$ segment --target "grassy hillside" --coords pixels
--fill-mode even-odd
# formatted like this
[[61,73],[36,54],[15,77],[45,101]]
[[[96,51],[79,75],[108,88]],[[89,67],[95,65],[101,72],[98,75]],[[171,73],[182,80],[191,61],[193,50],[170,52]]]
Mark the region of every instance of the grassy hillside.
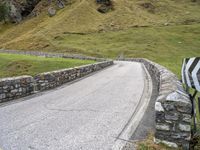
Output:
[[0,54],[0,78],[5,77],[9,77],[23,75],[35,75],[39,73],[51,71],[60,69],[73,67],[87,64],[94,63],[94,61],[82,60],[71,59],[53,58],[48,58],[32,56],[21,55],[9,54]]
[[[46,9],[50,6],[46,6],[46,3],[42,8],[41,5],[47,0],[43,0],[37,7],[41,8],[43,10],[39,16],[35,18],[26,20],[18,25],[13,25],[9,30],[5,31],[6,28],[0,29],[0,47],[3,48],[33,49],[41,49],[52,50],[57,48],[52,42],[52,38],[56,38],[58,35],[68,33],[70,33],[107,32],[105,31],[126,29],[131,27],[144,26],[164,26],[164,24],[174,25],[181,24],[190,24],[200,22],[200,2],[192,3],[191,0],[164,0],[160,1],[154,0],[121,0],[113,1],[114,5],[114,11],[104,14],[99,13],[97,10],[98,6],[95,2],[95,0],[73,0],[71,4],[66,6],[65,8],[58,11],[56,16],[49,18]],[[147,7],[142,5],[147,4]]]
[[[81,53],[85,55],[95,56],[100,57],[106,57],[115,58],[119,55],[123,53],[127,57],[144,57],[150,59],[163,65],[167,67],[180,76],[180,70],[183,57],[189,57],[200,56],[200,24],[195,25],[184,25],[161,27],[152,27],[134,28],[118,31],[119,32],[112,31],[104,33],[94,33],[82,35],[76,34],[62,34],[54,38],[49,38],[51,44],[55,46],[55,49],[49,50],[42,49],[42,50],[54,52],[73,53]],[[17,45],[9,48],[14,48],[21,49]],[[32,43],[32,40],[29,42]]]
[[144,57],[150,59],[163,65],[171,69],[171,70],[179,75],[180,71],[181,64],[184,57],[189,57],[200,56],[200,24],[195,25],[184,25],[164,27],[138,28],[129,29],[121,31],[115,32],[113,31],[105,33],[96,33],[84,35],[63,35],[56,39],[51,42],[59,48],[58,52],[59,51],[66,52],[70,52],[66,49],[74,48],[76,52],[80,52],[89,55],[103,57],[110,57],[115,58],[122,53],[127,57]]
[[113,1],[114,6],[114,10],[104,14],[99,13],[96,9],[99,7],[95,2],[95,0],[72,0],[71,4],[62,9],[57,12],[56,16],[52,17],[48,17],[46,9],[49,7],[42,4],[47,0],[43,0],[35,9],[39,9],[43,10],[40,15],[32,19],[28,19],[17,25],[0,25],[0,48],[7,49],[32,50],[71,53],[81,53],[86,55],[115,58],[122,53],[128,57],[145,57],[162,64],[166,66],[179,75],[182,58],[200,55],[200,3],[198,2],[194,3],[189,0],[164,0],[160,1],[154,0],[117,0]]

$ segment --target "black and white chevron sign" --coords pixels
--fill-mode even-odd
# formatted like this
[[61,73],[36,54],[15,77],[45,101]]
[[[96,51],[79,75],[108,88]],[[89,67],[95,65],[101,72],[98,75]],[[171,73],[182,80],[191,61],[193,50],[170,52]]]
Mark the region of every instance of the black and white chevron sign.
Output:
[[186,58],[183,60],[182,71],[182,82],[188,86],[188,87],[193,88],[200,92],[200,57],[196,57],[192,58]]

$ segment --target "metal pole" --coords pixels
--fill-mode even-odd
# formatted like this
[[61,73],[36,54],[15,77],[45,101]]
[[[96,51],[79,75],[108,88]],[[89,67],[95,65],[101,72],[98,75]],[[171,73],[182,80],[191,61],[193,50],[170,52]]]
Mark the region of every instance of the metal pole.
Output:
[[190,94],[190,99],[192,103],[192,108],[193,122],[194,128],[193,131],[193,135],[196,131],[196,125],[197,121],[196,114],[196,108],[195,97],[197,93],[196,89],[193,95]]
[[198,103],[199,115],[200,113],[200,97],[198,97]]
[[189,88],[186,84],[186,92],[189,93]]

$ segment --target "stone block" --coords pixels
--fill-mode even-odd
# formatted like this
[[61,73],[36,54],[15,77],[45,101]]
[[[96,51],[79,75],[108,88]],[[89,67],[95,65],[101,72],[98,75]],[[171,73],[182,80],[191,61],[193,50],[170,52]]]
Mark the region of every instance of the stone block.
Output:
[[179,114],[174,112],[175,113],[169,113],[165,114],[165,118],[166,120],[170,120],[177,121],[179,118]]
[[154,142],[157,144],[163,143],[164,144],[170,147],[177,148],[178,148],[178,145],[176,143],[164,140],[162,140],[154,138]]
[[174,111],[176,109],[174,105],[175,105],[173,102],[171,103],[164,103],[163,105],[167,112],[168,111]]
[[17,93],[18,91],[18,89],[15,89],[11,90],[11,93]]
[[185,114],[181,115],[183,116],[182,121],[189,123],[191,123],[191,115]]
[[2,89],[6,89],[10,88],[6,85],[2,87],[4,88]]
[[0,94],[0,99],[5,99],[6,97],[7,96],[3,93],[4,94]]
[[190,132],[191,130],[191,126],[187,124],[184,124],[180,123],[179,126],[178,126],[181,131],[183,131]]
[[22,92],[22,88],[19,88],[18,91],[21,92]]
[[165,113],[163,112],[156,111],[156,115],[155,113],[156,119],[155,117],[156,121],[157,122],[165,122]]
[[156,102],[155,105],[155,111],[162,112],[164,112],[164,108],[162,106],[161,102]]
[[174,139],[180,140],[179,139],[188,141],[191,137],[190,133],[178,132],[176,133],[171,133],[171,137]]
[[156,129],[159,130],[169,131],[170,130],[170,126],[167,124],[156,124]]
[[190,103],[180,102],[176,104],[177,110],[180,112],[184,113],[191,114],[192,110],[192,104]]

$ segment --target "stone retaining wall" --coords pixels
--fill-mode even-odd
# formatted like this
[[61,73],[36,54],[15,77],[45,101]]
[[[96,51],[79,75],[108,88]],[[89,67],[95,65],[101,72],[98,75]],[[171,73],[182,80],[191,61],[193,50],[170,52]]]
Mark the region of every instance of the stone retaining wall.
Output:
[[33,77],[29,76],[19,76],[21,77],[7,78],[0,79],[0,102],[3,102],[18,98],[26,96],[32,94],[34,91],[34,84]]
[[51,89],[61,85],[65,83],[79,78],[89,74],[96,71],[100,70],[113,64],[113,61],[103,61],[105,62],[101,62],[93,64],[73,68],[65,69],[49,72],[39,74],[34,77],[30,76],[23,76],[10,78],[6,78],[0,79],[0,102],[4,102],[22,97],[33,94],[34,93],[40,91]]
[[150,61],[146,59],[142,59],[138,58],[139,59],[124,59],[122,60],[129,61],[133,61],[140,62],[144,64],[151,75],[152,76],[154,76],[157,81],[158,92],[159,94],[156,100],[155,105],[155,109],[156,117],[155,119],[156,123],[155,142],[158,143],[163,143],[169,145],[167,146],[175,147],[179,147],[177,146],[183,147],[188,146],[191,138],[191,119],[192,105],[188,95],[184,90],[182,84],[178,79],[175,74],[168,70],[164,67],[160,65]]
[[0,49],[0,53],[16,54],[27,55],[39,56],[51,58],[69,58],[74,59],[89,60],[102,61],[106,61],[106,59],[102,58],[91,57],[82,55],[75,54],[71,54],[57,53],[42,52],[38,51],[30,51],[14,50],[6,50]]
[[37,90],[41,91],[44,90],[50,89],[56,87],[65,83],[81,77],[82,77],[91,73],[102,69],[113,64],[113,61],[108,61],[102,63],[102,62],[90,65],[87,65],[79,67],[67,69],[60,70],[49,72],[39,74],[36,76],[34,78],[35,81],[37,86]]

